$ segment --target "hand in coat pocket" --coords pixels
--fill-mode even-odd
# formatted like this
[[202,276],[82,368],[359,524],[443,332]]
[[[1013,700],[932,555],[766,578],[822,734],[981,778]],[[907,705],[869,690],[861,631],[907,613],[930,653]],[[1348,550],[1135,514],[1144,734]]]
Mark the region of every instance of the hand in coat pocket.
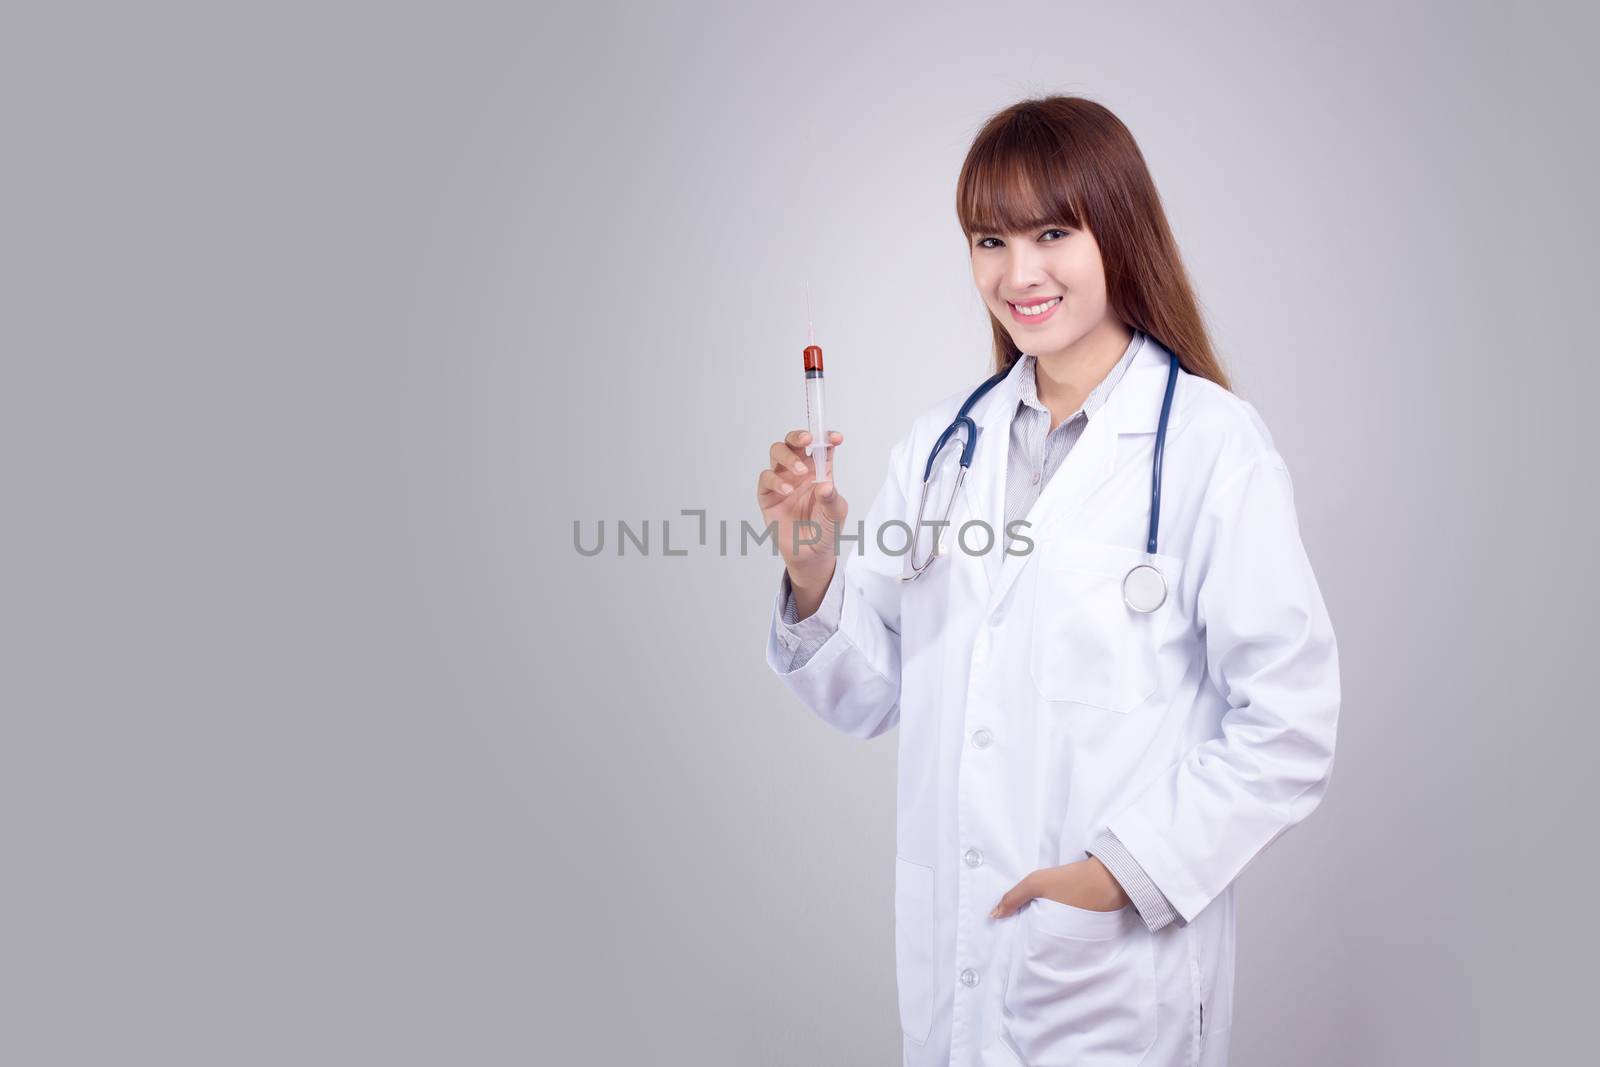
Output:
[[1003,895],[998,905],[990,914],[990,919],[1000,919],[1010,916],[1033,899],[1040,897],[1070,906],[1092,911],[1111,912],[1130,905],[1131,900],[1106,866],[1096,857],[1061,866],[1037,870],[1028,875]]

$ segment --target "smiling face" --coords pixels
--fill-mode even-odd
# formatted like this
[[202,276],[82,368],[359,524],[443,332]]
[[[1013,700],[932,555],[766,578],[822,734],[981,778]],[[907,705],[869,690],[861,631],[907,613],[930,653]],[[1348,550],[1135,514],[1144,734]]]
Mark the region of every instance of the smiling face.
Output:
[[1045,358],[1071,350],[1087,337],[1102,332],[1110,322],[1104,270],[1098,244],[1087,228],[1047,223],[1032,229],[1001,234],[975,232],[970,239],[972,272],[976,287],[996,319],[1004,325],[1020,352]]

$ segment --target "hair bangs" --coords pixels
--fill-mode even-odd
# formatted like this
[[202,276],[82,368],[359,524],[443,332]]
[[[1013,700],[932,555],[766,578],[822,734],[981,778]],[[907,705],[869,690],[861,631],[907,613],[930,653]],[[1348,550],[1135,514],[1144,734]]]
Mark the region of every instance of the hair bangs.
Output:
[[1000,127],[974,149],[958,182],[957,207],[958,221],[969,239],[975,236],[1027,232],[1053,223],[1082,228],[1082,214],[1077,206],[1083,203],[1082,177],[1061,144],[1056,143],[1045,125],[1015,122]]

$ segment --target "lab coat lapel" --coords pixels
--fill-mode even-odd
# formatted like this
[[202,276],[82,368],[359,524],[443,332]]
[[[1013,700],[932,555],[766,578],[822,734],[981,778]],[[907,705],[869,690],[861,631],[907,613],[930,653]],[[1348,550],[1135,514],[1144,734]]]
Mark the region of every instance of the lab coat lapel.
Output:
[[[1159,420],[1159,411],[1166,380],[1168,351],[1148,335],[1119,383],[1112,390],[1100,412],[1090,420],[1026,517],[1030,525],[1023,532],[1035,543],[1032,552],[1005,556],[991,585],[989,610],[1002,602],[1012,584],[1039,549],[1041,540],[1060,535],[1063,522],[1115,472],[1120,435],[1154,432]],[[1003,552],[1004,531],[1001,527]]]

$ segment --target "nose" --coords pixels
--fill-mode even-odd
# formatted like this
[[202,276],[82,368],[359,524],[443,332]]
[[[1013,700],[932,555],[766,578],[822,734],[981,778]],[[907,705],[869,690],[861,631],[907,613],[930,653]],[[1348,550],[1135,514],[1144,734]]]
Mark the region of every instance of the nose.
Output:
[[1004,277],[1010,292],[1016,295],[1026,292],[1029,288],[1045,280],[1043,253],[1024,242],[1007,245],[1007,258]]

